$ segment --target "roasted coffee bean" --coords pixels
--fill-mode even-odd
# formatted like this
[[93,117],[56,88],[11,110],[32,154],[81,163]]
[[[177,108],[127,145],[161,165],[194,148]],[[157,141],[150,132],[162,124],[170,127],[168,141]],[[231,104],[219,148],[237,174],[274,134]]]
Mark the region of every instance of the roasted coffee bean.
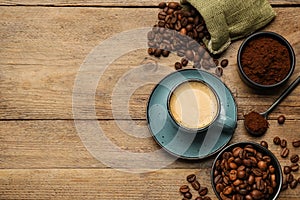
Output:
[[293,163],[297,163],[299,160],[299,155],[295,154],[293,154],[290,159],[291,162]]
[[167,15],[167,13],[163,11],[161,11],[160,13],[159,11],[158,18],[160,20],[165,20]]
[[219,175],[214,178],[214,183],[217,184],[221,182],[222,180],[222,175]]
[[223,75],[223,69],[221,67],[217,67],[215,70],[215,74],[220,77]]
[[262,141],[261,140],[260,145],[268,149],[268,143],[266,141]]
[[154,55],[155,51],[156,50],[152,48],[148,48],[148,54],[150,55]]
[[190,191],[190,189],[188,185],[182,185],[179,190],[180,193],[184,194]]
[[283,139],[282,138],[280,145],[283,149],[284,148],[287,146],[287,140]]
[[155,49],[154,56],[156,57],[160,57],[162,52],[162,50],[160,49]]
[[221,67],[223,67],[223,68],[227,67],[229,62],[228,63],[228,59],[223,59],[221,62]]
[[216,190],[219,194],[220,193],[224,190],[224,185],[219,183],[219,184],[216,185]]
[[195,181],[191,183],[192,187],[197,191],[199,190],[201,186],[199,182],[196,180]]
[[288,189],[288,185],[289,186],[287,182],[285,182],[282,184],[281,191],[287,190],[285,189]]
[[175,65],[175,69],[177,70],[182,69],[182,64],[180,62],[176,62]]
[[273,174],[274,172],[275,174],[275,169],[273,165],[270,165],[269,168],[269,172]]
[[296,172],[299,170],[299,164],[298,163],[294,163],[290,166],[291,170],[291,171]]
[[203,200],[203,198],[201,197],[196,197],[195,200]]
[[291,183],[294,179],[294,175],[290,173],[291,174],[287,174],[286,177],[286,179],[287,183]]
[[237,178],[237,171],[235,170],[231,170],[229,174],[229,177],[230,181],[235,181]]
[[300,147],[300,140],[293,140],[292,144],[294,148],[295,147]]
[[183,58],[181,60],[182,67],[183,65],[184,67],[187,66],[189,61],[187,59]]
[[194,57],[194,52],[191,50],[187,50],[185,53],[186,58],[191,61],[193,61]]
[[280,115],[277,119],[278,123],[280,124],[284,124],[285,120],[286,119],[284,115]]
[[291,184],[289,184],[291,189],[295,189],[297,187],[298,183],[298,182],[295,178],[294,180],[289,183]]
[[281,141],[281,139],[277,136],[275,137],[274,137],[273,141],[275,145],[280,145]]
[[162,50],[162,56],[164,57],[168,57],[170,53],[170,52],[166,50]]
[[297,180],[300,185],[300,176]]
[[176,9],[181,5],[177,2],[169,2],[168,5],[169,8],[174,9]]
[[196,179],[196,175],[195,174],[191,174],[187,176],[186,180],[190,183],[194,182]]
[[253,190],[251,193],[251,194],[253,198],[253,199],[257,200],[262,199],[264,195],[261,191],[257,190]]
[[264,161],[259,161],[257,164],[258,168],[263,171],[265,171],[268,167],[267,163]]
[[184,197],[188,199],[191,199],[192,197],[192,193],[190,192],[186,192],[185,194],[184,192]]
[[199,194],[200,196],[204,196],[207,195],[208,191],[208,188],[206,187],[201,187],[199,190]]
[[161,9],[163,9],[168,5],[164,2],[162,2],[158,4],[158,7]]
[[283,148],[280,154],[282,158],[286,158],[289,154],[289,150],[286,146],[285,148]]
[[284,174],[288,174],[292,172],[290,171],[292,171],[290,166],[284,166]]
[[228,186],[224,188],[223,193],[223,194],[227,196],[231,194],[233,192],[233,188],[230,186]]
[[203,200],[211,200],[211,198],[207,196],[205,196],[204,195]]

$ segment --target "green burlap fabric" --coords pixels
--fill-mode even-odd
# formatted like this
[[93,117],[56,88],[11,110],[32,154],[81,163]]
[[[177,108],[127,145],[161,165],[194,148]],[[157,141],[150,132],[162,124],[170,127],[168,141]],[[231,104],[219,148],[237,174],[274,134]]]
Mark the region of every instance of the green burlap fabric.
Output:
[[203,17],[206,23],[207,28],[211,36],[211,40],[204,40],[204,42],[211,53],[216,54],[220,53],[227,49],[230,44],[232,40],[235,40],[246,36],[263,27],[269,23],[276,15],[268,1],[269,0],[187,0],[192,6],[196,8]]

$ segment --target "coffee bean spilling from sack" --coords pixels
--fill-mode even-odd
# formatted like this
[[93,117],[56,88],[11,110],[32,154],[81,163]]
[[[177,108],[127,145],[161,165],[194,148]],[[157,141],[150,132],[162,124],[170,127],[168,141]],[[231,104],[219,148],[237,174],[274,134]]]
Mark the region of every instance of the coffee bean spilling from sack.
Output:
[[[157,23],[148,34],[148,54],[152,56],[159,57],[163,56],[168,57],[170,52],[176,52],[179,57],[184,57],[184,60],[175,63],[174,67],[178,70],[188,65],[188,61],[193,62],[193,68],[202,68],[208,70],[215,67],[219,64],[218,60],[212,58],[212,55],[208,51],[202,40],[203,38],[210,39],[210,35],[206,27],[205,21],[198,11],[191,6],[189,10],[182,8],[181,4],[174,2],[165,3],[161,2],[158,7],[162,10],[158,13],[158,21]],[[218,69],[214,72],[220,77],[223,73],[223,69]],[[220,63],[227,63],[220,66],[226,67],[228,63],[228,59]]]

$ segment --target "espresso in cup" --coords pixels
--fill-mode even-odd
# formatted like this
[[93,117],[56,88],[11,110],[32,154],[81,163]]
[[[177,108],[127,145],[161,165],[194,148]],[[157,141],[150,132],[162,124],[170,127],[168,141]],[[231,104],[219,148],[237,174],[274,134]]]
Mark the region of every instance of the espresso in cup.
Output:
[[193,80],[182,83],[173,90],[169,99],[169,110],[171,115],[174,120],[178,125],[188,129],[199,130],[203,129],[209,126],[217,117],[219,113],[219,102],[217,97],[213,89],[205,83],[201,81]]

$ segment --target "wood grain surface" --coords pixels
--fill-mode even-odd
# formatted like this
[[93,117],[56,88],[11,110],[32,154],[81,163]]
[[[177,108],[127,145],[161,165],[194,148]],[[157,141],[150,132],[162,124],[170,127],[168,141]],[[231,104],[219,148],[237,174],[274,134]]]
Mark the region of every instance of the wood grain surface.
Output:
[[[124,1],[116,0],[1,0],[0,5],[13,5],[15,6],[20,5],[32,5],[37,6],[35,5],[42,6],[40,5],[47,6],[123,6],[129,6],[133,7],[140,6],[152,6],[150,7],[156,6],[162,1],[160,0],[128,0]],[[273,5],[299,5],[300,1],[298,0],[269,0],[269,2]],[[179,0],[174,0],[175,2],[179,2]]]
[[[173,64],[180,59],[175,55],[159,59],[149,57],[145,49],[139,49],[127,53],[112,62],[100,78],[95,91],[85,88],[76,93],[74,91],[76,77],[88,54],[105,41],[122,32],[145,27],[152,27],[155,23],[158,10],[156,6],[161,1],[135,0],[122,1],[118,0],[0,0],[0,199],[99,199],[103,200],[120,199],[147,199],[151,200],[172,199],[183,199],[178,190],[181,185],[186,183],[186,176],[194,172],[202,184],[209,188],[209,197],[216,200],[210,182],[211,167],[215,156],[199,161],[190,161],[178,159],[163,151],[155,162],[136,170],[147,171],[143,173],[132,173],[122,166],[118,169],[101,160],[96,159],[83,143],[76,128],[78,122],[89,131],[91,122],[97,122],[107,138],[118,148],[105,148],[104,158],[126,165],[129,161],[121,156],[109,157],[120,151],[131,152],[137,154],[155,152],[161,149],[150,136],[146,121],[146,107],[149,95],[159,78],[153,76],[152,81],[135,89],[135,80],[127,74],[141,67],[144,77],[156,70],[160,66],[166,66],[166,70],[162,72],[161,77],[173,71]],[[243,115],[252,110],[260,112],[268,108],[288,84],[272,93],[262,94],[247,87],[240,79],[237,70],[236,55],[242,40],[234,42],[221,58],[226,58],[230,61],[221,79],[230,88],[238,106],[238,126],[230,143],[242,141],[267,141],[270,149],[278,158],[282,166],[290,165],[289,159],[280,157],[281,148],[273,144],[273,139],[276,135],[287,139],[291,154],[300,154],[300,148],[294,148],[291,144],[292,139],[300,139],[299,131],[300,119],[300,87],[296,88],[269,116],[270,129],[263,137],[255,138],[248,135],[243,126]],[[276,19],[263,30],[274,31],[284,36],[293,46],[296,56],[296,69],[289,82],[293,81],[300,73],[300,28],[300,0],[270,0],[277,14]],[[300,185],[295,189],[285,191],[280,194],[279,200],[299,200]],[[123,91],[116,90],[116,85],[125,79],[126,87],[134,92],[130,97]],[[91,112],[84,97],[95,94],[95,113]],[[278,125],[276,118],[283,113],[287,119],[284,125]],[[167,159],[175,160],[161,169],[152,171],[158,165],[163,165]],[[89,69],[83,73],[96,76],[97,69]],[[136,137],[129,132],[137,132],[146,138]],[[73,115],[74,108],[83,115]],[[132,37],[127,43],[132,44],[136,38]],[[74,105],[74,94],[79,97]],[[300,177],[300,171],[294,173],[296,177]],[[129,113],[123,113],[125,108]]]

